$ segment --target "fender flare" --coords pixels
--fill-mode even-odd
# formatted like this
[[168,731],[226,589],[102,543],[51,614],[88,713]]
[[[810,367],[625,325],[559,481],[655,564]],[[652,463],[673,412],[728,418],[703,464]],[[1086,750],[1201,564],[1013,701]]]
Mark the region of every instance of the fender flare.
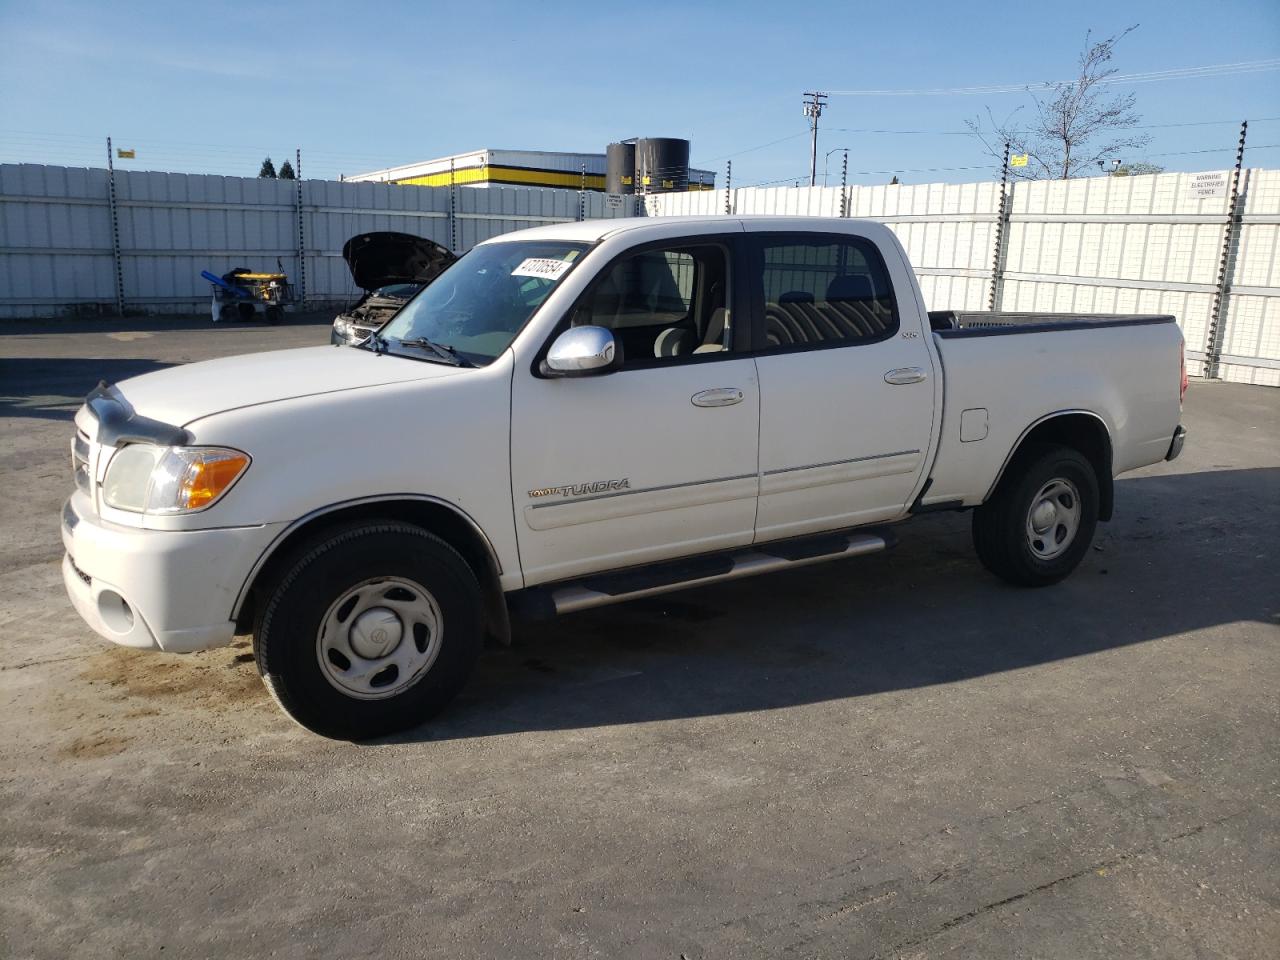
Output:
[[238,590],[231,614],[231,619],[238,622],[251,588],[263,570],[280,547],[298,530],[323,516],[354,507],[383,502],[417,501],[442,507],[453,513],[467,525],[484,545],[491,573],[496,580],[502,573],[501,563],[490,539],[483,529],[466,511],[449,501],[429,495],[406,493],[376,495],[352,499],[335,503],[313,510],[289,523],[267,546],[253,565]]
[[1110,520],[1114,504],[1114,478],[1111,472],[1114,452],[1114,443],[1110,429],[1104,418],[1094,411],[1080,408],[1070,408],[1051,412],[1036,419],[1023,430],[1007,454],[990,486],[983,497],[983,504],[989,500],[1002,481],[1007,469],[1028,437],[1038,428],[1050,421],[1068,416],[1085,416],[1097,421],[1106,444],[1103,453],[1105,469],[1098,475],[1099,489],[1099,519],[1105,521]]

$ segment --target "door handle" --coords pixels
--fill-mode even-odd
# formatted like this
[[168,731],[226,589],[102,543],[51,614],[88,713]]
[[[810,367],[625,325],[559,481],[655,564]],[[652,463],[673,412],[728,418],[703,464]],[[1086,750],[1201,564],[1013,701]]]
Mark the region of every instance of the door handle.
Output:
[[927,379],[927,374],[924,369],[917,367],[907,367],[890,370],[884,376],[884,382],[893,385],[904,385],[922,382]]
[[707,389],[693,395],[691,401],[695,406],[704,407],[722,407],[736,404],[744,400],[744,393],[740,388],[719,388]]

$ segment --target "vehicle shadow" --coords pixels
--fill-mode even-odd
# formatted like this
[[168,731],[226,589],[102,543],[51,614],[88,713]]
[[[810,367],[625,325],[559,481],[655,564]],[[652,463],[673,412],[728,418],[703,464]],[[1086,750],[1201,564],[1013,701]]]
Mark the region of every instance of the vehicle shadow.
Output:
[[102,380],[112,383],[142,374],[169,367],[176,364],[147,359],[102,359],[22,357],[18,358],[0,358],[0,417],[71,420],[87,393]]
[[1090,654],[1235,621],[1274,622],[1280,603],[1280,573],[1258,556],[1270,551],[1280,531],[1280,510],[1263,508],[1280,488],[1280,468],[1184,474],[1160,473],[1117,482],[1117,520],[1100,526],[1094,549],[1071,578],[1054,587],[1031,591],[1007,586],[981,569],[970,547],[968,514],[944,514],[923,518],[900,529],[901,544],[892,555],[842,561],[599,609],[543,623],[517,624],[515,646],[486,653],[470,686],[442,718],[389,740],[400,742],[623,724],[773,709],[949,683]]

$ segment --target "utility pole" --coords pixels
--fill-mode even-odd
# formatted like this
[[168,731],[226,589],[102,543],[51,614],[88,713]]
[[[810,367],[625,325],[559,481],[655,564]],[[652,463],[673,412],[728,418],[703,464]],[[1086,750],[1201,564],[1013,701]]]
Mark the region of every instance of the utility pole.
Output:
[[820,92],[814,91],[803,93],[806,98],[804,102],[804,116],[809,119],[811,131],[811,164],[810,187],[816,186],[816,163],[818,128],[818,122],[827,100],[827,94]]

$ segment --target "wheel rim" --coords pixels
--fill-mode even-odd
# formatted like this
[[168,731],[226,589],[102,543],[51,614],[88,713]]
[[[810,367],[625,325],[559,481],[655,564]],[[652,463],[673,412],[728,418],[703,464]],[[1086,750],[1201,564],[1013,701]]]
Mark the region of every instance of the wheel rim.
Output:
[[1072,482],[1063,478],[1054,478],[1045,484],[1033,498],[1026,519],[1026,533],[1029,547],[1034,556],[1042,560],[1052,560],[1063,554],[1073,543],[1079,528],[1082,513],[1079,492]]
[[439,654],[442,638],[443,620],[435,598],[420,584],[403,578],[385,577],[365,581],[346,590],[329,608],[321,622],[316,639],[316,654],[325,679],[343,694],[359,699],[384,699],[398,695],[419,681],[430,669]]

